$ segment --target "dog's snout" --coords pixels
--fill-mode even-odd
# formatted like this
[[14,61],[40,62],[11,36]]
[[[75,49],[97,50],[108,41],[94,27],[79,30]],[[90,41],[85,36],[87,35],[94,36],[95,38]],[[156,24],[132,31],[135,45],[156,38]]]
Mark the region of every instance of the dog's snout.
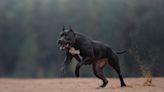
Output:
[[60,38],[57,42],[58,44],[62,44],[63,42],[63,38]]

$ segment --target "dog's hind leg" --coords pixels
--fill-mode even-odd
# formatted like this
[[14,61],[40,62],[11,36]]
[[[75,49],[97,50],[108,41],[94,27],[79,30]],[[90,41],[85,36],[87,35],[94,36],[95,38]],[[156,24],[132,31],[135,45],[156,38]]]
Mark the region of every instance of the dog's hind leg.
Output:
[[124,81],[120,70],[120,66],[112,66],[116,71],[118,74],[119,80],[120,78],[121,87],[127,86],[126,85]]
[[105,77],[103,73],[103,69],[107,62],[106,63],[106,59],[102,59],[97,61],[93,64],[93,71],[96,77],[102,80],[103,82],[103,84],[99,87],[105,87],[108,83],[108,81]]
[[121,85],[121,87],[126,86],[126,85],[123,79],[120,69],[119,60],[117,56],[117,54],[116,56],[113,52],[111,57],[110,55],[110,58],[108,59],[109,65],[111,65],[117,73],[119,77]]

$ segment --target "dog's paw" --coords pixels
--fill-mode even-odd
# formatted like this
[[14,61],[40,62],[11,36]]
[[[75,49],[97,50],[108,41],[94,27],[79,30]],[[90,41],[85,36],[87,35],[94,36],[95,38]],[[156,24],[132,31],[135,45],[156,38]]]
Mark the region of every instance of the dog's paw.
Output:
[[99,86],[102,88],[106,87],[106,86],[108,83],[108,81],[105,82],[101,85]]

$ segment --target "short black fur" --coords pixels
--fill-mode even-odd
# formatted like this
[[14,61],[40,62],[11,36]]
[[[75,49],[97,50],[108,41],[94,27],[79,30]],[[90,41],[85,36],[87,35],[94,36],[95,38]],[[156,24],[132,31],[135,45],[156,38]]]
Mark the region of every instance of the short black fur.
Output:
[[[72,28],[67,29],[63,28],[63,30],[60,35],[61,35],[59,41],[58,39],[58,44],[61,46],[62,50],[66,50],[66,57],[63,65],[61,69],[62,71],[64,70],[66,65],[68,65],[71,61],[73,57],[79,62],[76,66],[75,74],[77,78],[78,76],[79,78],[79,71],[81,67],[81,66],[91,64],[93,67],[93,69],[95,76],[103,81],[103,84],[99,87],[104,87],[106,86],[108,82],[103,73],[103,69],[106,64],[108,64],[113,67],[114,71],[115,69],[117,73],[120,80],[121,86],[121,87],[126,86],[126,85],[121,74],[120,68],[119,61],[117,54],[121,54],[126,52],[127,50],[122,51],[120,52],[116,52],[111,49],[108,45],[101,42],[89,39],[88,37],[80,33],[76,32],[74,32]],[[79,55],[71,55],[73,54],[69,53],[69,49],[70,47],[74,47],[75,49],[80,51],[80,56],[82,57],[82,60],[79,56]]]

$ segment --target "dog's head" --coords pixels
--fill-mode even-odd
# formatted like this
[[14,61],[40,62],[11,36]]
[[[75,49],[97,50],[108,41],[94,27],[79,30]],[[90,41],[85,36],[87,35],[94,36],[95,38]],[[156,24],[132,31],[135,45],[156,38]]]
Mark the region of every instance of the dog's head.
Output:
[[59,47],[60,45],[60,49],[63,50],[64,50],[71,47],[74,43],[75,44],[76,39],[76,35],[72,28],[70,27],[67,29],[66,30],[64,25],[61,33],[60,32],[60,37],[58,41],[57,40]]

